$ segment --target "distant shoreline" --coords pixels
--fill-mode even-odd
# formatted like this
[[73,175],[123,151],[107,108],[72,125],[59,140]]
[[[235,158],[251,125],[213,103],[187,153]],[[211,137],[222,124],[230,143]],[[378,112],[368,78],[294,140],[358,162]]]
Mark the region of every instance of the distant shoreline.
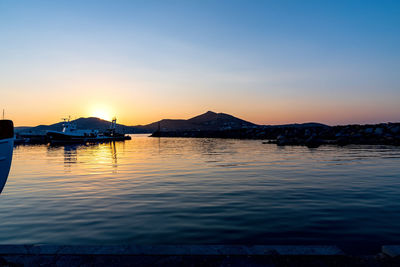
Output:
[[302,125],[272,126],[263,126],[251,128],[231,129],[215,131],[195,131],[191,130],[171,131],[156,131],[150,136],[155,137],[181,137],[204,138],[224,138],[269,140],[263,143],[272,143],[280,146],[291,145],[301,145],[311,147],[317,147],[321,145],[339,145],[341,146],[353,144],[378,145],[389,145],[400,146],[400,123],[383,123],[379,124],[330,126],[317,124]]
[[[291,145],[304,145],[310,147],[316,147],[327,144],[341,145],[356,144],[383,145],[400,145],[400,122],[394,123],[367,124],[361,125],[357,124],[330,126],[324,124],[318,123],[288,124],[284,125],[258,125],[224,113],[216,113],[212,111],[208,111],[204,113],[189,119],[165,119],[146,125],[127,126],[120,124],[116,124],[116,130],[121,133],[127,134],[146,133],[151,133],[153,137],[183,137],[206,138],[220,138],[253,139],[268,140],[267,143],[273,143],[280,146]],[[101,119],[92,117],[90,118],[81,118],[71,121],[77,125],[77,129],[88,129],[101,131],[109,128],[111,123]],[[51,125],[41,125],[34,127],[16,127],[16,133],[21,135],[28,132],[28,136],[36,135],[41,136],[46,135],[47,131],[52,130],[61,131],[63,122],[59,122]]]

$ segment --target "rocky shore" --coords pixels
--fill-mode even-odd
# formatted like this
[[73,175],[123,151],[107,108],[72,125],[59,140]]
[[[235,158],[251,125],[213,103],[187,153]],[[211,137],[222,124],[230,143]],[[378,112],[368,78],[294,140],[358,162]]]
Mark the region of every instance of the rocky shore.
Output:
[[262,126],[249,128],[231,129],[211,131],[195,131],[191,130],[171,131],[157,131],[152,134],[152,137],[183,137],[206,138],[223,138],[246,139],[251,139],[268,140],[263,143],[273,143],[280,146],[291,145],[302,145],[310,147],[317,147],[321,145],[330,144],[343,146],[353,144],[384,145],[391,145],[400,146],[400,123],[387,123],[363,125],[353,125],[331,126],[313,123],[307,124],[280,126]]

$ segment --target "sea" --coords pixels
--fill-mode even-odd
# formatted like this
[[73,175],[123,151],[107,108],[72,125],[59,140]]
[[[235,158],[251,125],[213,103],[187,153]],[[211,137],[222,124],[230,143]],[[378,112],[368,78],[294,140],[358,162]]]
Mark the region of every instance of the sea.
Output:
[[400,147],[356,145],[340,147],[336,146],[323,146],[316,148],[297,146],[280,147],[273,144],[266,144],[259,140],[245,140],[202,138],[154,138],[140,134],[132,136],[132,140],[111,143],[57,146],[43,145],[21,145],[14,148],[13,161],[7,183],[0,197],[0,244],[67,244],[71,245],[164,244],[334,245],[353,253],[376,253],[381,245],[400,244]]

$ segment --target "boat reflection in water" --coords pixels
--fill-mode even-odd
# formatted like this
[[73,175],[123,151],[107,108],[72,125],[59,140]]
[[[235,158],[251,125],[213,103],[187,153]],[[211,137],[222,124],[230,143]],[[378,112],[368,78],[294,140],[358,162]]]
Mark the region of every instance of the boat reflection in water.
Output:
[[98,143],[75,144],[53,145],[49,145],[47,149],[49,157],[56,157],[60,152],[63,153],[64,163],[64,168],[65,172],[71,172],[71,171],[75,165],[78,170],[82,168],[86,165],[91,165],[96,164],[96,170],[99,171],[103,169],[107,166],[108,168],[111,166],[113,170],[112,172],[116,172],[118,166],[117,151],[117,144],[120,145],[124,142],[120,142],[110,141],[112,142]]
[[63,147],[64,151],[64,164],[65,170],[69,170],[72,166],[73,165],[77,163],[78,161],[77,149],[79,145],[66,145]]

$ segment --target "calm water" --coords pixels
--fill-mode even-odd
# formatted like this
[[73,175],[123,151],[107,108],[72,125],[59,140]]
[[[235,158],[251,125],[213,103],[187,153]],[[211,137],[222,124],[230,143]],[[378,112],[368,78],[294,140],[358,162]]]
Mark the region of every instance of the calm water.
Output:
[[150,138],[144,135],[134,135],[131,141],[83,146],[20,146],[15,148],[13,163],[8,182],[0,198],[0,244],[48,243],[53,244],[222,244],[336,244],[368,251],[376,249],[382,244],[400,243],[400,148],[371,146],[358,146],[344,147],[326,146],[315,149],[303,147],[279,147],[252,140],[195,139],[173,138]]

